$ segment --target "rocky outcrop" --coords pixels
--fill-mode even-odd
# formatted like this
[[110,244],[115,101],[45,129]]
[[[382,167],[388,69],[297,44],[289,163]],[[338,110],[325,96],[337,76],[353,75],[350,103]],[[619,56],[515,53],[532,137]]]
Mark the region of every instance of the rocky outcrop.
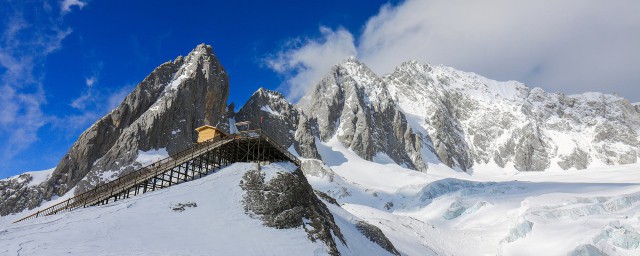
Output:
[[259,128],[279,142],[283,147],[288,148],[292,146],[302,157],[320,159],[308,119],[300,110],[287,101],[283,95],[274,91],[259,88],[235,115],[236,121],[251,121],[251,128]]
[[31,186],[33,178],[31,174],[26,173],[0,180],[0,216],[4,216],[13,213],[13,208],[17,205],[32,209],[38,206],[41,200],[44,190],[42,186],[40,185]]
[[[330,255],[340,255],[336,242],[347,244],[330,211],[317,197],[300,169],[290,173],[281,172],[265,182],[265,174],[256,170],[246,172],[239,186],[246,192],[243,198],[245,210],[252,217],[261,219],[265,226],[285,229],[302,227],[307,233],[310,240],[314,241],[320,240],[325,244]],[[334,236],[340,240],[334,240]]]
[[401,255],[394,246],[379,228],[364,221],[358,221],[356,224],[356,228],[371,241],[377,244],[389,252],[394,255]]

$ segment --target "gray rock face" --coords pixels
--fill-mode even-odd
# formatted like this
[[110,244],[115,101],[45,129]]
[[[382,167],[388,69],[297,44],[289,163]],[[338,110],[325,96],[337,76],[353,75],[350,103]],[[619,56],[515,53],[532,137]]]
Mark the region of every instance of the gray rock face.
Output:
[[397,107],[387,89],[386,83],[360,62],[350,60],[332,68],[331,73],[323,79],[304,97],[300,101],[298,105],[303,112],[315,127],[311,129],[320,140],[327,141],[335,136],[342,144],[351,149],[364,159],[371,160],[379,153],[385,154],[399,164],[422,171],[427,170],[421,151],[424,145],[419,135],[415,134],[408,124],[405,116]]
[[185,57],[178,57],[173,61],[162,64],[141,82],[124,100],[118,107],[99,120],[82,134],[59,163],[49,180],[42,185],[42,190],[31,190],[22,198],[30,198],[27,203],[20,202],[2,207],[3,213],[16,212],[39,205],[42,200],[49,200],[55,195],[61,195],[76,187],[75,193],[80,193],[99,184],[118,177],[141,166],[136,160],[139,152],[165,148],[170,155],[191,146],[197,135],[194,129],[205,124],[215,125],[226,122],[226,102],[229,91],[228,76],[213,52],[211,46],[201,44]]
[[[176,153],[191,146],[198,134],[193,129],[205,124],[216,125],[223,121],[229,89],[227,74],[216,58],[211,47],[203,44],[198,46],[187,57],[179,57],[172,62],[163,64],[142,81],[130,95],[125,98],[124,102],[102,120],[110,120],[104,125],[98,124],[89,129],[89,135],[97,134],[97,138],[106,133],[98,131],[93,134],[93,129],[99,129],[103,126],[115,127],[117,137],[113,136],[108,141],[104,141],[102,145],[111,145],[105,153],[92,155],[90,159],[77,159],[78,163],[93,165],[78,169],[72,161],[69,166],[59,164],[54,174],[62,175],[69,170],[88,170],[83,179],[77,183],[76,193],[80,193],[105,181],[103,173],[111,171],[117,177],[142,166],[135,162],[139,151],[146,151],[163,148],[170,154]],[[65,180],[61,180],[70,188],[76,182]],[[78,156],[73,147],[66,156]],[[56,193],[60,194],[66,192],[58,190]],[[131,116],[132,112],[141,114]],[[84,140],[83,135],[78,141]],[[65,159],[60,164],[66,164]]]

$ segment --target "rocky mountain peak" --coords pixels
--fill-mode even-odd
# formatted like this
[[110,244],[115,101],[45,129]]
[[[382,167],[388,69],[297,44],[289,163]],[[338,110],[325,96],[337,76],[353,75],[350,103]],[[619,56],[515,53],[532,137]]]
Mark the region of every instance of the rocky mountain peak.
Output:
[[[348,60],[333,67],[330,72],[303,97],[297,105],[306,115],[312,125],[311,129],[321,141],[329,141],[334,137],[344,145],[352,150],[365,159],[370,159],[379,154],[385,154],[398,163],[421,170],[427,169],[419,154],[421,146],[415,144],[416,140],[407,124],[405,116],[398,110],[387,88],[386,82],[360,61]],[[408,148],[411,153],[406,153]]]
[[48,200],[53,197],[62,195],[73,189],[73,193],[80,193],[97,185],[114,179],[146,164],[142,159],[151,152],[163,152],[159,155],[154,153],[157,157],[162,158],[191,146],[196,136],[194,129],[204,124],[215,125],[226,121],[226,103],[229,92],[228,75],[214,54],[211,46],[200,44],[185,57],[179,57],[172,61],[167,62],[154,69],[123,101],[119,106],[96,122],[82,134],[59,163],[49,179],[40,185],[29,188],[24,197],[33,199],[26,202],[1,198],[0,205],[4,214],[38,206],[43,199]]
[[[560,93],[549,93],[540,88],[531,89],[519,82],[513,81],[500,82],[486,78],[474,73],[460,71],[449,67],[420,65],[414,62],[407,62],[390,74],[384,77],[394,98],[404,113],[418,118],[410,122],[415,130],[420,130],[431,137],[439,157],[450,166],[460,165],[469,167],[494,162],[503,167],[512,166],[519,171],[539,171],[551,169],[585,168],[591,164],[635,162],[638,154],[637,139],[638,115],[634,107],[621,97],[599,93],[588,93],[567,96]],[[613,147],[595,143],[605,136],[622,147]]]

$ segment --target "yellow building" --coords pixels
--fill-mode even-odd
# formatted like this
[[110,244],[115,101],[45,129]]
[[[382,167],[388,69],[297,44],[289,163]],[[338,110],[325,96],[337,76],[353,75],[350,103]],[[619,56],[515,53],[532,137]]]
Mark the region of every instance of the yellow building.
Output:
[[195,129],[198,133],[198,137],[197,142],[199,143],[212,139],[217,136],[226,136],[226,134],[224,133],[219,129],[215,127],[209,125],[205,125]]

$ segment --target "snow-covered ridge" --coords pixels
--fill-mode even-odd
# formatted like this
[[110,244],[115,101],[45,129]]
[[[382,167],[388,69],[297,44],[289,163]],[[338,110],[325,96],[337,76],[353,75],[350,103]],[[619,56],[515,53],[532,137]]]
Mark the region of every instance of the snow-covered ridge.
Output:
[[[436,65],[422,64],[417,61],[407,61],[400,66],[393,72],[401,72],[410,74],[414,76],[421,76],[427,80],[431,80],[438,83],[448,89],[462,93],[482,101],[491,102],[495,100],[501,100],[516,101],[521,100],[526,97],[530,89],[525,85],[517,81],[497,81],[479,75],[475,73],[462,71],[442,65]],[[393,74],[388,74],[384,78],[390,79]]]
[[421,131],[430,137],[441,159],[452,166],[466,166],[493,163],[504,168],[514,168],[518,170],[559,170],[572,168],[583,169],[589,166],[635,163],[640,155],[640,144],[637,132],[640,128],[640,113],[626,100],[620,96],[591,92],[572,95],[546,92],[539,88],[531,89],[516,81],[499,82],[472,73],[459,71],[450,67],[421,64],[415,61],[404,63],[392,73],[383,77],[398,107],[403,111],[414,130]]
[[477,74],[439,65],[422,64],[416,61],[405,62],[390,74],[379,77],[364,64],[354,59],[349,59],[337,65],[296,104],[317,126],[312,128],[321,141],[327,141],[337,134],[340,141],[366,159],[370,159],[378,153],[385,153],[396,162],[423,171],[425,162],[438,161],[462,171],[482,171],[483,166],[494,165],[511,170],[528,171],[583,169],[594,166],[636,163],[640,154],[640,112],[623,97],[598,93],[587,93],[572,95],[547,92],[540,88],[530,88],[517,81],[496,81]]
[[13,181],[19,183],[24,183],[28,181],[25,186],[31,187],[36,186],[49,179],[51,175],[55,168],[45,169],[47,170],[35,171],[25,172],[21,174],[12,176],[1,180],[0,181],[7,182]]

